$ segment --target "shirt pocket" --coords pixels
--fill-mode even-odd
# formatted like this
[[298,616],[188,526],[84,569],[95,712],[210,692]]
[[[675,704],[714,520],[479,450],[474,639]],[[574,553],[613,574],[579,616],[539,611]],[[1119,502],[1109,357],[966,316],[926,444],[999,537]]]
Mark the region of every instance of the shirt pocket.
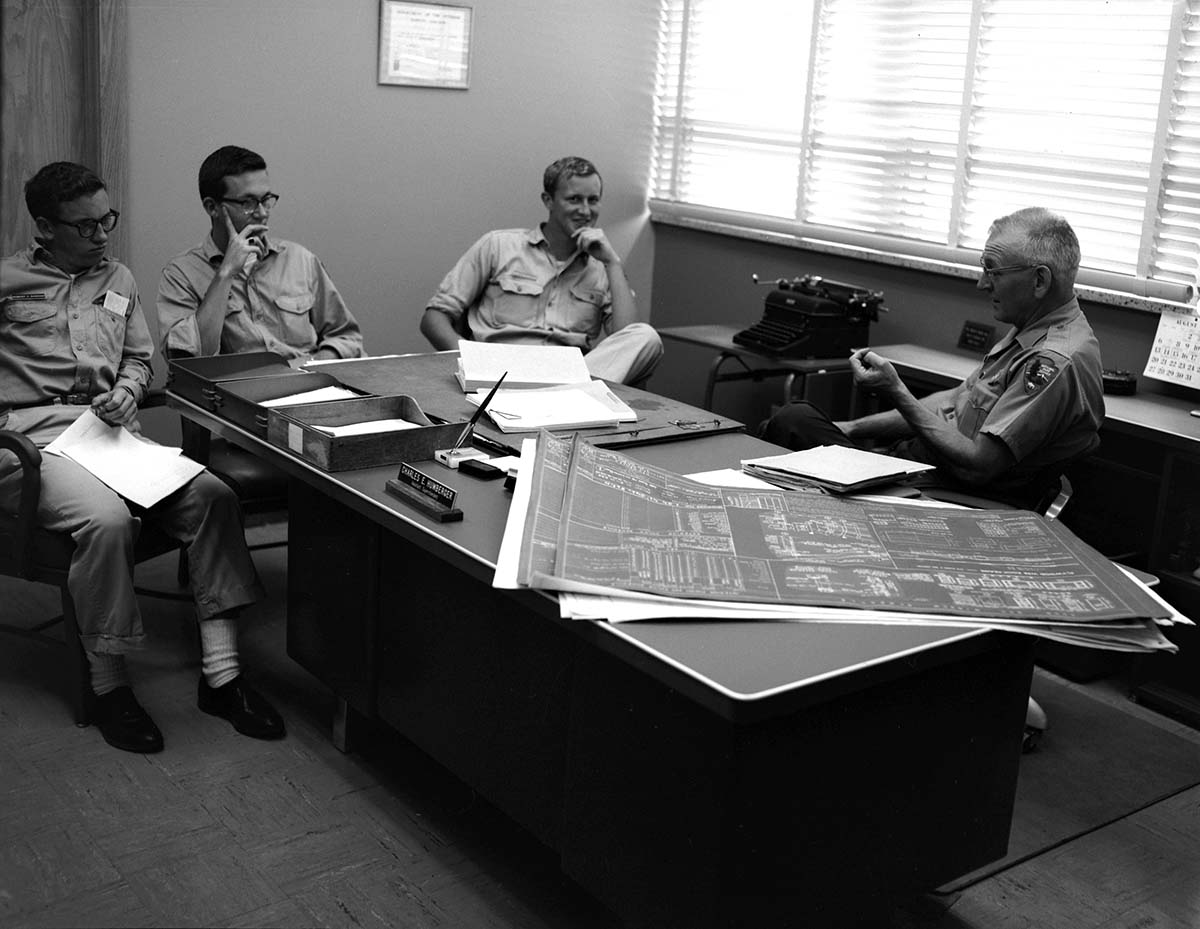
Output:
[[564,327],[571,331],[587,333],[593,336],[599,332],[603,319],[603,309],[607,296],[605,291],[574,284],[568,289],[567,312]]
[[52,354],[58,349],[64,338],[63,328],[58,317],[58,306],[51,302],[33,302],[23,303],[14,301],[6,304],[0,317],[0,344],[11,346],[14,353],[29,356],[44,356]]
[[95,306],[96,322],[97,345],[102,355],[116,367],[120,362],[124,352],[127,317],[123,314],[119,315]]
[[998,401],[1000,395],[988,386],[987,382],[981,380],[972,386],[958,414],[958,426],[960,433],[969,438],[975,438]]
[[316,342],[316,333],[309,316],[314,304],[314,297],[310,294],[295,294],[275,296],[274,302],[279,311],[278,317],[280,322],[282,339],[290,346],[302,350],[312,349]]
[[501,274],[488,285],[489,301],[492,318],[491,323],[496,326],[509,325],[528,327],[540,325],[539,315],[539,305],[545,286],[533,278],[521,275],[509,274]]

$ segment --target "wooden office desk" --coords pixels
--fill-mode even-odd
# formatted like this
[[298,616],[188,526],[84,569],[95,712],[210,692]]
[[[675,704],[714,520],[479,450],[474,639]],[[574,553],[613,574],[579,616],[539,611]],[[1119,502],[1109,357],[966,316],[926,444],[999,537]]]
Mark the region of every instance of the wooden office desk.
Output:
[[[1070,528],[1095,547],[1118,560],[1141,564],[1162,581],[1161,594],[1187,615],[1200,621],[1200,448],[1200,420],[1189,413],[1200,406],[1200,400],[1141,392],[1131,396],[1106,395],[1100,449],[1071,476],[1076,492],[1063,518]],[[1180,645],[1180,655],[1143,657],[1135,664],[1133,695],[1142,702],[1200,728],[1200,636],[1192,629],[1177,627],[1166,633]],[[893,362],[903,379],[937,389],[961,381],[976,366],[976,359],[910,344],[880,345],[873,349]],[[1055,668],[1071,676],[1070,668]]]
[[[764,354],[733,342],[732,337],[741,330],[737,327],[712,324],[659,328],[659,334],[666,339],[700,346],[717,352],[708,369],[703,404],[704,408],[711,411],[714,390],[717,383],[736,380],[762,380],[768,377],[783,377],[783,404],[794,401],[794,386],[797,379],[801,380],[801,399],[808,399],[808,376],[850,371],[848,358],[786,359]],[[721,373],[720,369],[731,359],[741,364],[741,370]]]
[[[277,464],[293,478],[289,526],[288,653],[334,691],[344,710],[381,721],[405,735],[557,852],[564,871],[632,926],[784,925],[808,917],[816,925],[884,896],[928,889],[1005,854],[1032,661],[1031,642],[1023,637],[977,630],[827,624],[654,622],[622,625],[560,620],[555,599],[537,591],[495,591],[490,584],[510,497],[497,482],[481,482],[426,461],[417,465],[458,489],[463,522],[438,525],[385,494],[394,466],[328,474],[175,395],[169,400],[181,413]],[[629,450],[635,457],[684,472],[719,467],[774,448],[744,435],[723,435]]]

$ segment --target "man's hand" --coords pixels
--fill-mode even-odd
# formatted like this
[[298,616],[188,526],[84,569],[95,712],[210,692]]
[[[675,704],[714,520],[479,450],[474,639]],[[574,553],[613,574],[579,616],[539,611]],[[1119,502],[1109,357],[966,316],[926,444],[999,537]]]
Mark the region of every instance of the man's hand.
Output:
[[131,392],[122,385],[93,398],[91,406],[92,412],[105,423],[111,426],[119,426],[128,425],[135,417],[138,407]]
[[240,232],[236,231],[227,208],[222,209],[228,236],[228,242],[219,272],[229,276],[239,273],[249,274],[254,266],[266,253],[266,245],[263,237],[270,227],[264,224],[247,224]]
[[881,356],[868,349],[859,349],[851,354],[849,361],[853,377],[857,385],[866,389],[880,391],[893,396],[898,388],[903,386],[900,377],[891,363]]
[[587,226],[576,230],[573,236],[580,250],[607,265],[613,262],[620,262],[620,257],[607,239],[602,229],[595,227]]

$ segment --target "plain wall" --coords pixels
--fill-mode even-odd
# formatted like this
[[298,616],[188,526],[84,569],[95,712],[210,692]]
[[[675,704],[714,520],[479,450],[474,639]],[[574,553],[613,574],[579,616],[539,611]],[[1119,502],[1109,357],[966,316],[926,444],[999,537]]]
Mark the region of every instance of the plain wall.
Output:
[[533,226],[546,217],[540,198],[542,169],[562,154],[579,154],[596,162],[606,183],[600,223],[626,260],[627,274],[645,309],[651,298],[652,244],[646,211],[657,8],[644,0],[608,0],[599,4],[552,4],[539,0],[475,0],[470,85],[467,91],[377,84],[380,0],[129,0],[129,189],[117,194],[130,235],[126,260],[137,278],[149,318],[162,268],[172,256],[202,241],[209,227],[195,183],[202,158],[222,144],[239,144],[263,154],[280,201],[270,220],[275,235],[304,244],[320,257],[363,328],[370,354],[429,350],[417,327],[426,301],[460,253],[488,229]]

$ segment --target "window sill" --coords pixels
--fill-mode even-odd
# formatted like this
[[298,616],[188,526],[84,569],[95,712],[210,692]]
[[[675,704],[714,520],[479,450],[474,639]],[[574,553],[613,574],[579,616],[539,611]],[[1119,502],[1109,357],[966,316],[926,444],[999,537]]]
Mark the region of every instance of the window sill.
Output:
[[[660,210],[651,204],[650,222],[776,245],[948,276],[974,280],[979,274],[979,267],[935,258],[901,254],[868,247],[819,239],[776,230],[743,225],[729,221],[682,214],[670,208]],[[1084,300],[1128,309],[1159,314],[1165,308],[1193,308],[1194,304],[1181,303],[1160,298],[1134,294],[1076,282],[1076,296]]]

